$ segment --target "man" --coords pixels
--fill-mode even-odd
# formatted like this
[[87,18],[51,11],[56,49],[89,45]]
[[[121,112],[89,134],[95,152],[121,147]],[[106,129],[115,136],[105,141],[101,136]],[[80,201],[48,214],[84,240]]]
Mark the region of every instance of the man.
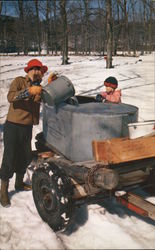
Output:
[[16,173],[15,188],[17,191],[28,190],[29,186],[23,182],[24,175],[27,167],[30,163],[32,159],[31,143],[32,135],[32,127],[39,123],[40,104],[42,87],[40,85],[45,72],[49,69],[38,60],[34,59],[28,62],[27,67],[24,68],[24,71],[28,74],[24,77],[19,77],[15,78],[11,84],[7,97],[10,104],[9,109],[4,127],[4,150],[2,163],[0,171],[1,186],[0,197],[1,204],[5,207],[11,204],[10,203],[8,192],[9,179],[12,178],[14,173]]

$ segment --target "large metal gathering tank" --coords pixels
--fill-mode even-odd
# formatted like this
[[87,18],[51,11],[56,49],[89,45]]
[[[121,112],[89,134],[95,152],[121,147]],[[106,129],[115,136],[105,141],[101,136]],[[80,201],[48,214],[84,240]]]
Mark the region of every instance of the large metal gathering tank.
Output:
[[70,160],[75,162],[78,161],[85,161],[93,159],[92,144],[92,140],[100,140],[109,139],[115,137],[124,137],[128,136],[128,123],[137,122],[138,114],[138,108],[132,105],[125,104],[123,103],[119,104],[109,103],[96,103],[95,100],[90,98],[77,96],[79,102],[79,106],[68,104],[64,102],[57,106],[50,106],[46,104],[43,104],[43,134],[45,139],[52,149],[56,149],[60,153]]

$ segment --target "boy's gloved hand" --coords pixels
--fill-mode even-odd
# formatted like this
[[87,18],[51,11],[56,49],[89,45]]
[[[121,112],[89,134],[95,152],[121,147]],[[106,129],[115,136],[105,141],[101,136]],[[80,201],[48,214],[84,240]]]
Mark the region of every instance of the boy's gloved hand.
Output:
[[34,86],[36,85],[29,87],[28,90],[29,94],[32,95],[40,95],[42,91],[42,86]]
[[96,102],[102,102],[103,100],[103,99],[102,95],[98,94],[97,93],[95,100],[96,98]]

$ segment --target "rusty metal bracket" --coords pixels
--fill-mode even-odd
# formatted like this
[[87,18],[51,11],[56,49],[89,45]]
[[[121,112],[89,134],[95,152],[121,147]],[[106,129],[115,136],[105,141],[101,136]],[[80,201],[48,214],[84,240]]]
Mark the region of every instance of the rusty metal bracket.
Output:
[[129,209],[142,216],[152,218],[150,219],[155,220],[155,204],[152,203],[146,200],[142,197],[131,192],[124,192],[124,193],[119,195],[117,191],[115,195],[116,196],[116,200]]
[[99,169],[103,168],[107,168],[107,165],[100,165],[98,164],[90,168],[90,171],[89,169],[87,179],[88,185],[90,185],[96,188],[97,187],[99,187],[95,184],[94,179],[94,173]]

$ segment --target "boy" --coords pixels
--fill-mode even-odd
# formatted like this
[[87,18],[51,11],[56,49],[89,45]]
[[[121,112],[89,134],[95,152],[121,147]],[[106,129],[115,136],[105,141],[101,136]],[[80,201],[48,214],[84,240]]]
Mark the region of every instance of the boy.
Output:
[[105,101],[108,102],[117,103],[121,103],[121,90],[116,90],[118,86],[118,82],[116,78],[111,76],[107,78],[106,78],[104,82],[104,86],[106,87],[106,91],[101,92],[101,93],[96,96],[96,101],[99,102]]

